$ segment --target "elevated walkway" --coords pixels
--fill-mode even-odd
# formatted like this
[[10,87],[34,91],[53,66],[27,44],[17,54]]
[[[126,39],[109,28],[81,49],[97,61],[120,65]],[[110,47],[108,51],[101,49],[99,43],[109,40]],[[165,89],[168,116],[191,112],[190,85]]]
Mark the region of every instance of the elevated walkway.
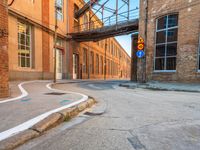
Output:
[[78,42],[94,41],[98,41],[103,39],[108,38],[115,36],[130,34],[130,33],[137,32],[138,30],[139,19],[133,19],[135,20],[123,21],[125,22],[120,22],[117,24],[109,26],[104,26],[100,28],[89,30],[84,31],[75,33],[71,33],[68,35],[71,35],[72,39]]

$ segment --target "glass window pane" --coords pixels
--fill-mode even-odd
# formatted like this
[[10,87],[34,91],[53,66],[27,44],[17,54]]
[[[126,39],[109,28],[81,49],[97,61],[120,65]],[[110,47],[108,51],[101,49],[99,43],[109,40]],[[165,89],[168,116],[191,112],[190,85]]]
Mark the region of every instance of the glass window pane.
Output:
[[157,45],[159,43],[165,43],[166,41],[166,31],[159,31],[161,32],[157,32],[156,37],[156,41]]
[[176,56],[177,52],[177,43],[172,43],[174,44],[167,44],[167,56]]
[[176,26],[178,26],[178,15],[176,14],[172,14],[174,15],[169,15],[168,18],[168,28]]
[[30,58],[26,58],[26,67],[30,67]]
[[164,17],[163,17],[159,19],[158,18],[157,26],[157,30],[164,29],[166,28],[167,16],[166,16]]
[[155,70],[164,70],[164,65],[165,59],[163,58],[156,58],[155,61]]
[[26,36],[26,45],[29,46],[30,46],[30,36]]
[[200,69],[200,54],[199,56],[199,71]]
[[168,30],[167,38],[167,42],[172,42],[177,41],[177,35],[178,29],[176,28],[177,29],[172,29]]
[[25,64],[25,57],[21,57],[21,67],[26,67]]
[[166,69],[169,70],[176,70],[176,57],[169,57],[171,58],[167,58],[166,63]]
[[156,48],[156,57],[166,56],[165,55],[165,44],[163,45],[157,45]]
[[25,45],[25,35],[24,34],[20,34],[19,43]]

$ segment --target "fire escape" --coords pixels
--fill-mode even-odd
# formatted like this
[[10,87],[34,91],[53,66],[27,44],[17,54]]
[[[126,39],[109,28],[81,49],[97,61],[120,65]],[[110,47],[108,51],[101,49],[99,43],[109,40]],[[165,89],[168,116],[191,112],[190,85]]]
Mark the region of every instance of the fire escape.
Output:
[[[84,6],[76,11],[75,15],[74,15],[77,20],[88,12],[89,12],[89,17],[88,21],[78,25],[79,26],[74,26],[74,32],[69,34],[73,40],[80,42],[93,41],[98,41],[107,38],[115,36],[130,34],[130,33],[137,32],[138,30],[139,19],[138,18],[139,14],[139,10],[140,9],[136,8],[130,10],[130,0],[116,0],[114,8],[108,3],[112,1],[110,0],[90,0],[85,2]],[[101,19],[92,19],[92,18],[97,16]]]

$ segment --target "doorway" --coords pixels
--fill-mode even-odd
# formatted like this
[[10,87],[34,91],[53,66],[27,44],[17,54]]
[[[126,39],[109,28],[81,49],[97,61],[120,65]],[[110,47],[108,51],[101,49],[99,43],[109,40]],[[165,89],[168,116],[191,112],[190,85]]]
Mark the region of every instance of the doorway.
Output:
[[79,65],[78,61],[79,63],[78,58],[78,54],[73,54],[73,79],[78,79],[78,63]]
[[62,79],[62,65],[63,67],[62,60],[62,51],[58,49],[56,49],[56,79]]

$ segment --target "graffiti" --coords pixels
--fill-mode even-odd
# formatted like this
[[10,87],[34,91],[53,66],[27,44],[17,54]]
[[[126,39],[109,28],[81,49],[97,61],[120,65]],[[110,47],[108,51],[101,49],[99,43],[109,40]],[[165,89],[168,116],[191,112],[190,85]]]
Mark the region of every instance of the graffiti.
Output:
[[8,33],[6,29],[0,29],[0,38],[8,36]]

